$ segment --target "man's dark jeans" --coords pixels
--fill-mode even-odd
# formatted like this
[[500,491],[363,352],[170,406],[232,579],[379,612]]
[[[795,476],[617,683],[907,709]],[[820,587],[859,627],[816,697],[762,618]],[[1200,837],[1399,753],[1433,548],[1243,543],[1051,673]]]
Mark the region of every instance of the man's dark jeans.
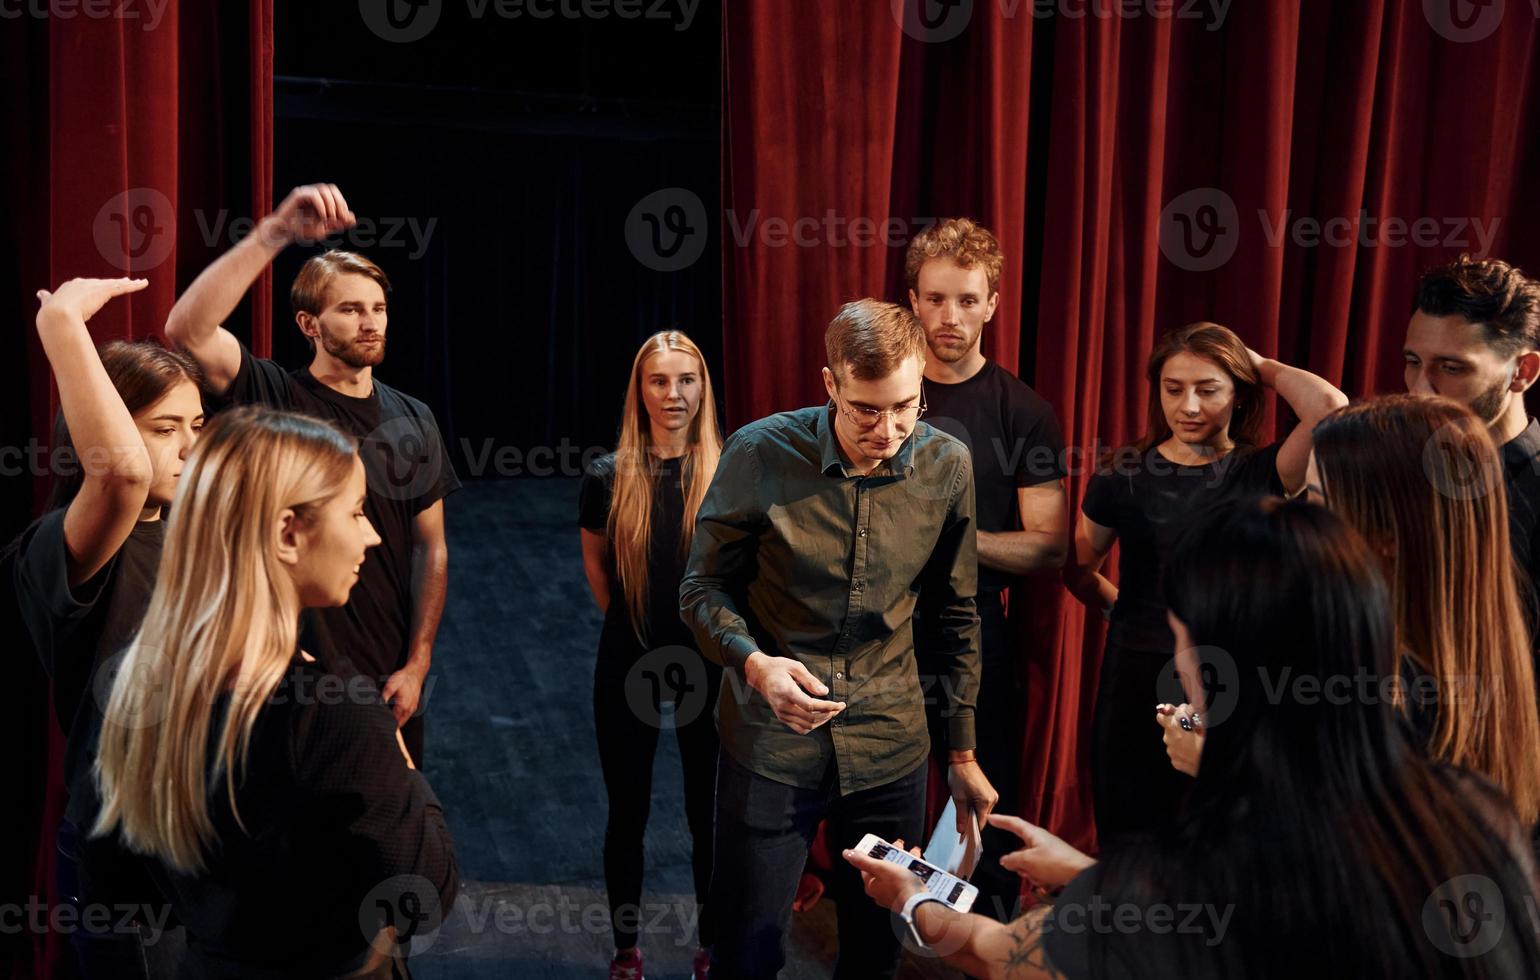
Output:
[[834,976],[838,980],[881,980],[894,977],[900,960],[902,921],[866,896],[858,873],[839,855],[869,833],[890,841],[901,837],[907,846],[924,844],[923,833],[926,764],[888,784],[839,797],[835,764],[831,762],[818,790],[797,788],[755,774],[734,761],[725,749],[719,755],[716,803],[716,860],[710,896],[717,925],[712,967],[713,980],[752,980],[777,976],[785,961],[785,941],[793,899],[816,828],[826,817],[835,866],[831,891],[837,903],[839,954]]

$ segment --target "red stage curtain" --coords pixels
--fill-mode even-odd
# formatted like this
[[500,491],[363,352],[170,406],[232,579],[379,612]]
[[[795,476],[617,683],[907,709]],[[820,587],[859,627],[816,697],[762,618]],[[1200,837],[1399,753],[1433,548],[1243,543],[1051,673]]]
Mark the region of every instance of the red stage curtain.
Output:
[[[1017,371],[1055,406],[1072,450],[1070,492],[1075,513],[1096,450],[1138,435],[1148,394],[1142,367],[1158,331],[1200,318],[1229,324],[1258,350],[1316,370],[1355,396],[1401,388],[1399,344],[1416,273],[1460,251],[1488,252],[1540,271],[1540,243],[1532,234],[1540,196],[1525,179],[1540,153],[1536,20],[1524,4],[1439,10],[1439,3],[1303,3],[1202,5],[1162,3],[869,0],[836,6],[748,0],[725,11],[723,236],[727,406],[730,424],[821,400],[822,330],[840,302],[867,294],[903,302],[902,241],[930,216],[971,215],[997,232],[1008,255],[1000,309],[984,336],[985,353]],[[1051,579],[1017,589],[1011,600],[1031,683],[1020,813],[1084,846],[1092,845],[1086,738],[1103,633]],[[894,219],[902,234],[890,244],[853,241],[850,221]],[[784,231],[801,217],[818,223],[798,244]],[[827,233],[829,214],[843,220],[844,238]]]
[[[178,291],[215,255],[230,247],[230,221],[264,214],[272,207],[272,0],[249,0],[245,5],[166,3],[125,3],[104,17],[84,10],[7,25],[6,51],[12,66],[4,99],[7,120],[32,121],[24,140],[14,141],[34,182],[10,181],[5,192],[14,220],[7,253],[14,253],[24,301],[10,305],[27,345],[31,434],[46,443],[58,400],[31,324],[35,291],[77,276],[150,278],[149,289],[108,306],[90,322],[97,341],[158,336]],[[13,758],[48,762],[23,773],[21,811],[38,846],[24,882],[8,863],[5,894],[53,898],[53,837],[62,801],[57,779],[63,740],[50,714],[21,712],[6,724]],[[48,932],[8,953],[8,977],[70,975],[65,938]],[[270,344],[271,290],[258,290],[246,335],[265,354]],[[50,705],[39,674],[15,697],[20,704]],[[38,501],[47,482],[37,481]]]

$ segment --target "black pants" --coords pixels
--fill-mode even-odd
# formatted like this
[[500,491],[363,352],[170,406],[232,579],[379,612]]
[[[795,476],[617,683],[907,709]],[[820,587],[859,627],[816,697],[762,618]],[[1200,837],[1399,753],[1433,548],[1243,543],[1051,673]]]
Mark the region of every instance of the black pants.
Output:
[[1128,650],[1109,640],[1102,665],[1093,720],[1092,771],[1095,814],[1099,841],[1103,844],[1155,831],[1172,821],[1180,809],[1192,779],[1173,768],[1164,748],[1162,729],[1155,722],[1162,670],[1171,669],[1172,658],[1167,654]]
[[818,789],[797,788],[760,776],[743,767],[725,751],[720,754],[717,784],[716,874],[713,879],[711,903],[719,930],[712,961],[712,980],[747,980],[777,976],[785,961],[785,938],[795,893],[817,826],[827,817],[830,844],[835,856],[831,888],[837,906],[839,952],[834,974],[837,980],[892,980],[899,963],[902,920],[866,897],[858,872],[838,855],[842,849],[855,846],[866,833],[921,845],[926,765],[884,785],[839,797],[836,767],[832,761]]
[[[1020,655],[1009,633],[1007,619],[999,593],[979,594],[977,605],[981,622],[982,671],[976,711],[977,758],[984,773],[1000,796],[996,812],[1020,817],[1020,773],[1025,732],[1026,694],[1018,661]],[[1011,920],[1021,887],[1021,877],[999,865],[999,857],[1024,847],[1019,837],[1007,831],[985,825],[982,829],[983,854],[970,880],[981,890],[972,910],[1003,922]]]
[[[603,860],[615,945],[619,950],[637,945],[640,925],[658,917],[643,915],[640,907],[644,869],[643,841],[650,808],[653,763],[660,731],[658,721],[659,693],[669,694],[620,659],[601,650],[594,684],[594,714],[600,761],[609,801]],[[692,840],[692,869],[699,914],[697,929],[701,946],[713,943],[711,906],[707,900],[713,862],[713,803],[719,743],[713,714],[721,682],[721,667],[702,660],[707,683],[704,692],[697,690],[675,702],[676,735],[682,762],[686,817]],[[697,652],[671,647],[682,655],[700,656]],[[702,676],[697,667],[690,676]]]

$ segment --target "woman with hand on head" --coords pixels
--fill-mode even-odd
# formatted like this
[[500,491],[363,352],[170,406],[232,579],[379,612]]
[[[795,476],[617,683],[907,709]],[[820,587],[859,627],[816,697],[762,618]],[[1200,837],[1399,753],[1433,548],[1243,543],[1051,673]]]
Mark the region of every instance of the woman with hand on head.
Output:
[[292,413],[242,407],[217,416],[194,449],[172,506],[161,573],[142,625],[109,692],[95,769],[100,802],[83,862],[87,868],[137,855],[188,930],[183,976],[265,977],[390,976],[395,954],[392,940],[435,930],[457,887],[452,842],[433,791],[407,758],[391,711],[373,688],[325,674],[326,651],[302,651],[298,643],[301,610],[343,605],[356,583],[366,551],[380,540],[364,514],[365,474],[353,441],[325,422]]
[[[1037,888],[1062,890],[1051,905],[1041,905],[1007,925],[916,898],[920,882],[904,868],[847,851],[875,902],[909,915],[921,939],[953,966],[986,978],[1281,978],[1337,976],[1379,980],[1540,976],[1540,940],[1527,913],[1536,900],[1535,865],[1524,824],[1499,789],[1478,774],[1431,760],[1409,737],[1398,708],[1370,691],[1347,697],[1321,696],[1359,678],[1397,670],[1393,606],[1373,550],[1344,520],[1314,503],[1267,498],[1224,502],[1195,521],[1168,559],[1168,593],[1181,682],[1191,704],[1214,718],[1183,817],[1146,838],[1106,847],[1096,862],[1043,829],[997,814],[989,819],[1021,836],[1026,847],[1002,860]],[[1224,702],[1206,703],[1203,672],[1222,675]]]
[[[78,844],[88,792],[89,772],[100,716],[98,675],[136,632],[153,590],[164,538],[163,508],[171,501],[186,457],[204,423],[198,368],[187,356],[150,342],[112,342],[96,348],[86,322],[113,298],[141,290],[149,283],[143,279],[75,279],[38,294],[37,332],[59,391],[60,410],[53,437],[54,460],[74,458],[71,468],[56,473],[45,513],[9,548],[14,590],[21,616],[52,683],[55,712],[66,737],[63,782],[69,797],[58,832],[57,883],[64,900],[82,906],[92,904],[90,883],[79,876]],[[143,976],[145,969],[138,933],[81,929],[72,933],[72,943],[87,975]]]
[[[1241,493],[1294,493],[1303,486],[1313,424],[1347,399],[1325,379],[1256,354],[1223,325],[1200,322],[1169,331],[1158,341],[1147,362],[1148,396],[1146,432],[1133,444],[1110,453],[1087,484],[1073,549],[1063,575],[1067,589],[1089,608],[1109,615],[1110,623],[1099,677],[1092,731],[1092,777],[1098,835],[1103,841],[1150,830],[1170,813],[1188,782],[1169,766],[1158,731],[1151,725],[1150,706],[1158,701],[1159,678],[1175,653],[1162,587],[1164,563],[1187,521],[1204,507]],[[1301,422],[1283,441],[1260,445],[1266,390],[1276,391]],[[1117,587],[1099,571],[1115,541],[1122,544]]]
[[604,848],[604,867],[616,948],[609,974],[612,980],[641,980],[643,968],[636,925],[643,878],[642,845],[651,798],[651,775],[659,734],[658,701],[674,698],[674,721],[684,773],[685,809],[692,840],[692,869],[700,911],[694,976],[701,980],[709,967],[713,924],[706,900],[713,866],[713,812],[718,743],[714,714],[722,668],[703,657],[679,613],[679,591],[700,505],[715,473],[722,443],[710,377],[699,349],[684,333],[671,330],[652,335],[638,351],[630,373],[617,450],[594,461],[581,482],[579,515],[584,569],[597,606],[604,615],[594,680],[594,717],[609,805]]

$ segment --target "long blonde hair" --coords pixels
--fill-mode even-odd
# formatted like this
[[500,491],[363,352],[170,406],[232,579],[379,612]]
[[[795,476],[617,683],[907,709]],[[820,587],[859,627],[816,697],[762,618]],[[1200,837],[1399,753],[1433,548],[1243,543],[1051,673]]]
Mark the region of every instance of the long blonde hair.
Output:
[[713,478],[720,455],[722,439],[717,420],[714,394],[707,365],[696,344],[680,330],[665,330],[650,336],[637,352],[632,366],[615,455],[615,473],[607,526],[620,586],[638,639],[646,645],[646,613],[648,598],[648,558],[653,534],[654,488],[654,464],[651,429],[642,392],[644,363],[652,356],[676,350],[694,358],[700,368],[701,388],[698,412],[691,424],[681,475],[684,510],[679,547],[682,555],[690,551],[697,513]]
[[[156,586],[141,628],[126,651],[109,693],[95,771],[103,807],[91,834],[99,836],[120,828],[125,845],[182,873],[200,872],[215,837],[207,797],[222,774],[233,813],[237,765],[243,770],[253,726],[296,651],[300,605],[298,592],[274,550],[281,516],[287,508],[305,522],[346,484],[357,459],[353,441],[326,423],[293,413],[242,407],[220,414],[205,430],[185,465],[172,506]],[[208,753],[216,699],[227,690],[230,696],[211,772]]]
[[[1314,428],[1314,451],[1329,506],[1346,517],[1383,556],[1392,589],[1398,644],[1420,669],[1438,681],[1439,701],[1429,752],[1435,758],[1485,775],[1504,790],[1528,825],[1540,818],[1540,721],[1528,632],[1521,612],[1508,529],[1508,513],[1501,460],[1485,424],[1466,408],[1448,399],[1393,395],[1339,409]],[[1473,708],[1446,700],[1450,693],[1468,694],[1452,684],[1473,687],[1479,702]]]

